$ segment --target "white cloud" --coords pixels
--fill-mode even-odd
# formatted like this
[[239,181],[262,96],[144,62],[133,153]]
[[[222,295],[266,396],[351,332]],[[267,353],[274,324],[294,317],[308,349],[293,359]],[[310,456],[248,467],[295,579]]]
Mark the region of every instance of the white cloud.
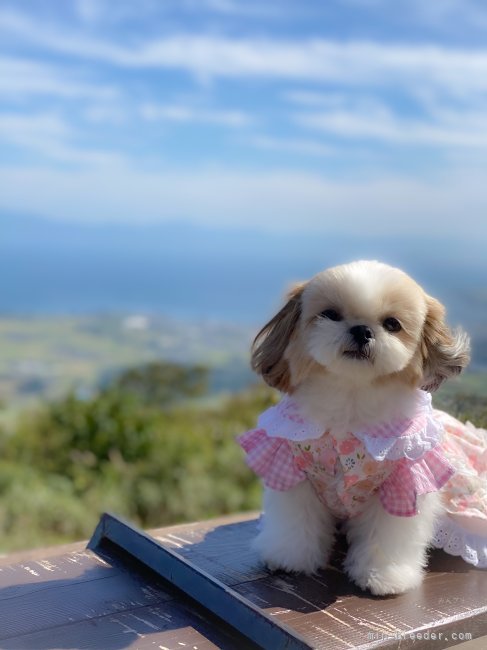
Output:
[[74,3],[75,10],[78,16],[83,22],[90,23],[95,23],[99,21],[104,14],[103,6],[100,0],[75,0],[75,5]]
[[261,0],[176,0],[179,6],[189,11],[201,10],[229,16],[235,16],[239,17],[243,16],[252,17],[280,17],[283,13],[283,9],[282,5],[272,3]]
[[287,91],[283,96],[285,100],[296,104],[314,108],[318,107],[323,108],[327,108],[340,106],[349,101],[349,97],[340,93],[332,92],[326,92],[313,90],[295,90],[291,91]]
[[76,135],[68,124],[57,115],[48,113],[31,115],[20,115],[16,113],[0,113],[0,141],[25,150],[31,154],[39,154],[49,161],[72,163],[95,168],[100,165],[115,164],[120,164],[123,159],[119,154],[108,151],[90,149],[76,144]]
[[245,144],[261,149],[266,150],[300,155],[313,156],[330,156],[339,154],[337,149],[319,143],[315,140],[294,138],[277,138],[260,135],[255,135],[245,139]]
[[442,0],[438,2],[428,2],[424,0],[394,0],[394,4],[388,0],[337,0],[342,4],[348,4],[360,9],[364,9],[385,15],[390,19],[389,12],[393,12],[392,18],[401,21],[403,25],[419,25],[423,28],[428,27],[444,33],[456,33],[465,28],[482,31],[487,24],[487,9],[483,0]]
[[4,138],[8,138],[15,142],[24,143],[28,143],[37,134],[42,134],[46,136],[58,138],[64,138],[70,135],[71,131],[67,124],[58,116],[54,114],[23,115],[16,113],[0,113],[0,133]]
[[88,83],[80,79],[76,79],[72,69],[68,71],[60,67],[34,61],[30,59],[2,56],[0,60],[0,91],[4,97],[27,97],[37,95],[71,99],[87,98],[92,99],[107,100],[114,99],[118,96],[118,92],[113,86],[102,84]]
[[347,110],[327,111],[297,115],[296,122],[302,126],[350,139],[371,139],[390,144],[411,145],[423,145],[447,147],[487,148],[487,118],[484,114],[468,111],[448,111],[442,110],[421,120],[397,116],[385,106],[378,106],[373,110]]
[[342,92],[304,91],[289,91],[284,94],[284,99],[292,103],[310,110],[348,110],[352,109],[359,113],[381,112],[387,109],[383,101],[367,92],[361,92],[354,89],[347,89]]
[[[292,6],[283,6],[282,0],[147,0],[139,0],[135,3],[131,0],[84,0],[76,0],[75,9],[77,16],[84,22],[91,25],[96,24],[132,24],[143,17],[152,20],[162,19],[168,16],[174,17],[178,16],[184,18],[197,16],[202,17],[272,18],[284,20],[293,15]],[[300,14],[304,13],[301,7]]]
[[[378,179],[336,181],[316,174],[279,170],[248,173],[219,168],[190,170],[179,173],[167,170],[155,172],[141,171],[121,164],[104,166],[94,170],[56,170],[44,168],[0,168],[0,182],[2,186],[1,205],[5,210],[29,212],[54,218],[101,221],[169,221],[180,218],[210,225],[243,226],[272,230],[320,231],[347,232],[374,234],[440,235],[444,237],[462,236],[468,239],[474,232],[477,240],[487,239],[486,223],[483,216],[487,210],[487,192],[483,174],[469,175],[451,174],[435,181],[388,177]],[[19,188],[28,188],[29,192],[19,192]]]
[[[0,10],[0,38],[20,51],[36,52],[38,59],[0,58],[0,89],[12,99],[23,98],[22,110],[34,109],[39,114],[0,114],[0,138],[29,154],[21,162],[0,169],[3,208],[65,219],[121,220],[193,218],[207,224],[233,223],[264,228],[361,231],[365,223],[368,232],[438,232],[454,234],[458,225],[486,234],[481,218],[487,207],[487,190],[484,183],[487,147],[487,47],[474,49],[433,45],[296,37],[288,40],[269,36],[226,36],[223,32],[181,33],[162,21],[158,38],[146,37],[157,29],[145,16],[137,20],[143,30],[103,29],[142,11],[139,4],[83,1],[75,5],[84,25],[75,30],[66,23],[40,22],[16,10]],[[141,120],[203,125],[214,124],[231,128],[259,125],[259,132],[232,135],[243,146],[282,152],[279,169],[267,169],[252,151],[246,150],[246,164],[258,166],[259,171],[249,172],[221,163],[212,169],[189,166],[184,172],[157,168],[151,126]],[[369,141],[395,144],[398,156],[408,144],[442,147],[446,165],[436,165],[427,178],[395,176],[376,165],[381,149],[369,146]],[[234,86],[222,83],[217,92],[212,84],[192,96],[185,78],[162,73],[169,70],[193,75],[196,79],[232,79],[241,82],[233,100],[229,98]],[[295,154],[315,157],[315,169],[332,168],[327,157],[340,157],[340,167],[329,174],[284,170]],[[93,128],[93,124],[128,124],[135,128],[118,140],[121,147],[130,140],[126,157],[103,146],[116,132]],[[212,6],[215,14],[237,15],[245,5],[231,0],[204,0],[205,12]],[[350,139],[355,147],[330,148],[330,135]],[[351,179],[351,167],[360,168],[367,179]],[[284,86],[261,81],[283,81],[294,90],[284,91]],[[162,3],[145,0],[155,13]],[[59,163],[75,163],[78,169],[60,168]],[[260,82],[244,97],[252,79]],[[362,152],[357,152],[359,140],[368,140]],[[112,79],[115,86],[95,82],[99,79]],[[473,152],[465,165],[464,150]],[[129,161],[130,152],[140,160]]]
[[[104,30],[112,27],[129,26],[132,30],[135,26],[163,20],[174,17],[174,10],[184,9],[187,4],[188,11],[197,7],[191,8],[191,0],[139,0],[135,2],[131,0],[75,0],[73,4],[76,18],[91,28]],[[202,6],[205,0],[201,0]]]
[[440,29],[450,32],[458,30],[460,26],[470,28],[468,29],[483,30],[487,25],[487,11],[483,0],[478,1],[474,0],[443,0],[440,2],[424,2],[424,0],[402,0],[403,7],[411,13],[418,20],[423,24],[427,24]]
[[208,109],[183,105],[159,105],[148,103],[140,106],[140,114],[146,121],[168,121],[186,123],[198,123],[215,124],[220,126],[235,127],[240,127],[248,125],[253,121],[250,115],[242,111],[230,110]]
[[438,45],[394,44],[348,40],[343,42],[323,39],[282,40],[261,37],[231,38],[223,36],[174,33],[168,36],[135,44],[120,43],[104,39],[85,36],[82,32],[70,32],[57,26],[44,25],[42,30],[26,16],[12,11],[0,12],[3,34],[40,45],[49,50],[129,68],[168,68],[184,70],[200,78],[223,77],[261,77],[336,82],[345,86],[367,86],[397,85],[402,87],[429,86],[445,90],[454,95],[474,91],[487,91],[487,50],[446,47]]

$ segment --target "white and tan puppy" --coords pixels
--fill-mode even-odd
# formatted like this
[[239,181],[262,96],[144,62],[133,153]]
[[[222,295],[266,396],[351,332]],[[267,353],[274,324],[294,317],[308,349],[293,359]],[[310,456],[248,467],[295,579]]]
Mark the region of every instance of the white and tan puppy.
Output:
[[[413,417],[419,390],[432,392],[446,379],[461,372],[469,360],[469,342],[465,334],[451,331],[444,322],[444,308],[404,272],[378,262],[361,261],[325,270],[292,290],[284,307],[264,326],[255,339],[252,352],[252,366],[269,385],[290,396],[303,416],[334,436],[335,441],[347,433]],[[394,516],[384,509],[375,490],[359,513],[344,520],[349,546],[345,567],[348,574],[359,586],[376,594],[400,593],[421,583],[427,548],[432,537],[435,520],[442,508],[439,491],[423,494],[418,501],[418,512],[413,516]],[[326,565],[333,542],[337,517],[318,496],[312,484],[306,480],[287,490],[265,489],[263,525],[253,545],[270,568],[311,573]]]

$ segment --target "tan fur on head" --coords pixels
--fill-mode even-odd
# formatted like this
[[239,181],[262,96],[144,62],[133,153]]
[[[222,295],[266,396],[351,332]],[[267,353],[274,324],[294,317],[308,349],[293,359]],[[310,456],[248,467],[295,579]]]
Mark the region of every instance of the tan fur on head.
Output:
[[445,310],[442,304],[434,298],[426,296],[428,309],[423,329],[423,335],[421,343],[421,353],[423,368],[423,379],[422,388],[431,392],[435,390],[447,379],[460,373],[468,364],[470,357],[470,351],[469,340],[466,334],[460,330],[452,331],[448,328],[444,320]]
[[[306,282],[298,284],[290,291],[286,304],[257,334],[252,347],[252,368],[261,375],[267,384],[283,392],[291,393],[323,376],[362,388],[372,384],[383,385],[390,381],[404,385],[410,389],[419,388],[430,391],[436,390],[444,380],[461,372],[469,361],[469,342],[466,334],[451,331],[444,322],[445,311],[441,303],[425,294],[424,290],[406,274],[398,269],[376,262],[361,261],[325,270]],[[366,342],[359,339],[366,332]]]
[[251,363],[253,370],[259,373],[268,385],[281,391],[288,392],[291,386],[289,363],[285,356],[285,352],[292,338],[301,314],[301,297],[306,283],[299,283],[292,288],[288,295],[288,300],[284,307],[262,328],[255,338],[252,347]]

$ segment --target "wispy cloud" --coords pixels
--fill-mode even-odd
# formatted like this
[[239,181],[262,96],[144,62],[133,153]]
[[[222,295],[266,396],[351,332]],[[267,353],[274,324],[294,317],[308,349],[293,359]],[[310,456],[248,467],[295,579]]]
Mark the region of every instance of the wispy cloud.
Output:
[[63,139],[70,135],[70,130],[64,121],[57,116],[52,114],[23,115],[16,113],[4,113],[0,115],[0,135],[4,138],[20,144],[25,144],[27,145],[35,140],[37,134],[42,134],[46,137],[58,139]]
[[[343,228],[360,232],[365,222],[368,234],[420,232],[423,237],[441,233],[442,237],[468,237],[470,232],[482,232],[483,215],[487,210],[487,196],[483,188],[483,178],[456,175],[444,177],[435,182],[389,176],[373,181],[334,181],[312,173],[274,171],[256,172],[230,171],[222,168],[189,170],[179,173],[168,169],[155,172],[144,172],[125,165],[106,165],[96,170],[59,170],[30,167],[19,168],[7,167],[0,168],[0,180],[3,189],[0,199],[0,207],[22,210],[61,219],[104,221],[116,220],[169,221],[180,218],[217,226],[245,226],[278,231],[285,229],[292,231],[343,232]],[[18,187],[29,187],[28,195],[21,197]],[[457,222],[461,214],[461,230]]]
[[283,15],[283,7],[282,3],[263,0],[179,0],[179,5],[184,7],[186,11],[200,11],[202,10],[226,16],[247,17],[257,17],[255,18],[270,17],[277,18]]
[[[260,228],[339,229],[359,228],[365,220],[370,231],[455,231],[458,215],[462,215],[462,227],[481,229],[480,216],[487,207],[487,193],[484,180],[487,163],[487,45],[473,46],[468,38],[434,38],[444,27],[447,4],[451,15],[462,13],[460,0],[434,4],[411,0],[398,0],[393,9],[387,0],[312,0],[301,12],[291,0],[184,0],[96,1],[21,3],[5,0],[0,11],[0,38],[5,56],[0,61],[0,90],[7,99],[0,121],[0,139],[5,144],[0,174],[2,207],[62,218],[108,220],[195,218],[205,223],[253,225]],[[478,2],[465,0],[464,26],[482,11]],[[419,20],[421,31],[396,29],[404,17],[404,26]],[[224,137],[212,137],[216,128],[222,129]]]
[[2,11],[0,17],[3,31],[49,50],[129,68],[168,68],[184,70],[199,77],[261,77],[336,82],[348,86],[420,85],[427,84],[447,90],[454,95],[467,89],[487,91],[487,49],[470,50],[436,45],[415,45],[393,44],[362,41],[335,41],[324,38],[293,40],[247,37],[237,38],[200,34],[174,34],[136,44],[127,44],[86,36],[82,33],[69,33],[54,26],[45,25],[42,30],[26,16],[12,11]]
[[112,85],[83,80],[80,75],[74,74],[72,69],[65,69],[61,66],[42,63],[31,59],[8,56],[0,56],[0,91],[4,97],[47,96],[69,99],[85,98],[103,100],[114,99],[118,97],[118,90]]
[[77,16],[81,21],[90,25],[97,24],[109,24],[132,23],[144,16],[150,19],[157,19],[178,12],[183,16],[202,15],[230,17],[280,18],[289,13],[281,0],[163,0],[138,0],[137,4],[129,0],[119,0],[115,3],[111,0],[76,0],[74,6]]
[[126,107],[118,103],[101,101],[103,102],[90,103],[82,110],[81,114],[86,121],[93,124],[109,124],[119,126],[127,123],[129,119],[129,112]]
[[324,156],[329,157],[338,153],[336,148],[318,143],[316,140],[301,138],[296,138],[292,139],[288,138],[279,138],[262,135],[255,135],[245,139],[245,144],[264,150],[300,155],[311,156]]
[[53,161],[81,165],[95,166],[118,163],[122,161],[123,157],[113,152],[98,150],[93,150],[76,143],[75,135],[69,125],[57,115],[50,114],[23,115],[16,113],[0,113],[0,141],[13,145],[33,154],[40,155],[48,161]]
[[[397,3],[400,11],[409,10],[413,17],[433,27],[449,32],[456,30],[461,26],[477,30],[483,30],[487,25],[487,9],[483,0],[444,0],[441,2],[425,2],[422,0],[401,0]],[[383,8],[387,0],[381,0]]]
[[157,121],[167,121],[185,123],[195,123],[212,124],[229,127],[236,128],[248,125],[253,122],[253,118],[243,111],[233,110],[207,109],[184,105],[159,105],[147,103],[140,107],[140,115],[146,120],[154,122]]
[[426,117],[422,120],[400,117],[384,106],[371,111],[340,110],[296,115],[296,122],[302,126],[348,139],[371,139],[390,144],[397,144],[409,146],[422,145],[445,147],[460,147],[487,148],[487,117],[480,113],[444,111]]

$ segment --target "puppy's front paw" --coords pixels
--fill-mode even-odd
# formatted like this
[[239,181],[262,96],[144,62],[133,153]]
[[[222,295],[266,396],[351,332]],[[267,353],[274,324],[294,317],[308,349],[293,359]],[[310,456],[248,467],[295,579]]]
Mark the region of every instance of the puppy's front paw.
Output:
[[328,553],[324,552],[318,544],[296,544],[267,534],[264,530],[252,541],[252,547],[258,554],[260,558],[270,570],[276,570],[280,569],[289,572],[301,572],[309,575],[314,573],[321,567],[326,566],[328,559]]
[[371,567],[365,568],[346,561],[344,567],[349,577],[360,587],[364,590],[368,590],[374,595],[395,595],[400,594],[415,588],[421,584],[423,576],[423,570],[417,567],[405,564],[394,564],[384,567]]

